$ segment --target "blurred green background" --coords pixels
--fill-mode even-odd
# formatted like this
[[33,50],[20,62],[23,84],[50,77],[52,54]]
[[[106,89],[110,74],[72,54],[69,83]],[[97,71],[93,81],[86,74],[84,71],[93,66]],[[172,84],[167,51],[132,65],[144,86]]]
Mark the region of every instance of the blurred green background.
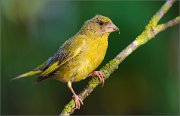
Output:
[[[1,14],[1,32],[2,36],[1,51],[2,55],[1,64],[1,114],[6,115],[20,115],[30,114],[28,115],[38,114],[55,115],[60,113],[66,103],[70,100],[72,95],[64,83],[59,82],[53,79],[47,80],[40,84],[35,84],[36,76],[33,77],[11,81],[12,78],[16,76],[32,69],[43,62],[55,53],[55,52],[64,41],[73,35],[78,31],[85,21],[93,17],[97,14],[108,16],[120,28],[121,34],[116,33],[112,33],[109,38],[109,47],[105,59],[100,67],[113,58],[131,42],[143,31],[145,26],[158,9],[163,5],[164,1],[79,1],[42,0],[41,0],[0,0]],[[111,76],[111,78],[107,80],[103,88],[99,87],[85,100],[81,110],[77,110],[74,114],[148,114],[179,114],[179,85],[178,58],[179,30],[179,26],[174,26],[158,34],[152,41],[141,47],[127,58]],[[179,2],[178,0],[160,22],[162,23],[174,18],[179,15]],[[89,79],[73,84],[76,91],[78,93],[82,90],[87,83]]]

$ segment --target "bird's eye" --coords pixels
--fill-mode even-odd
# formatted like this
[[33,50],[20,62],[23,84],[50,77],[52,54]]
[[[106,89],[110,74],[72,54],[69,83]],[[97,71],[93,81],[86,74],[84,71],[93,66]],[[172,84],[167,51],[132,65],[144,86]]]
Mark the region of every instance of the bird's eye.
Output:
[[104,23],[104,22],[100,20],[98,20],[97,22],[101,27]]

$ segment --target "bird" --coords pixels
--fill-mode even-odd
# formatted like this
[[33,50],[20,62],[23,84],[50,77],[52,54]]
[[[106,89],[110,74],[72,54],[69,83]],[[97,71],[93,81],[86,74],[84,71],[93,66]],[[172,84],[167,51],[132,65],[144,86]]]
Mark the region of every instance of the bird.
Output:
[[67,83],[67,86],[72,93],[73,94],[72,98],[74,99],[75,103],[75,108],[80,110],[80,106],[83,105],[83,102],[75,92],[72,86],[72,82],[77,82],[87,78],[88,77],[92,76],[92,77],[96,76],[99,80],[102,85],[104,84],[104,79],[105,75],[100,71],[94,71],[101,63],[103,60],[105,56],[108,46],[108,38],[111,32],[119,31],[119,29],[111,20],[111,19],[105,16],[101,15],[95,15],[94,17],[86,21],[79,31],[75,35],[71,37],[62,44],[55,54],[46,61],[33,70],[15,77],[14,79],[17,79],[31,76],[36,75],[38,75],[37,82],[42,82],[42,81],[50,78],[54,78],[54,79],[62,82]]

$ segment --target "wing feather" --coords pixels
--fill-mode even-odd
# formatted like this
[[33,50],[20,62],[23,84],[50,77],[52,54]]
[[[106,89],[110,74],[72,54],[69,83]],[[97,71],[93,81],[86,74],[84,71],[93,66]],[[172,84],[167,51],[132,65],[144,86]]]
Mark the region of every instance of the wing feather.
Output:
[[63,47],[58,50],[54,56],[50,58],[44,67],[43,71],[40,76],[43,77],[45,77],[51,74],[61,66],[70,60],[78,55],[81,51],[85,42],[86,41],[82,38],[78,39],[73,39],[65,43],[65,45],[63,45]]

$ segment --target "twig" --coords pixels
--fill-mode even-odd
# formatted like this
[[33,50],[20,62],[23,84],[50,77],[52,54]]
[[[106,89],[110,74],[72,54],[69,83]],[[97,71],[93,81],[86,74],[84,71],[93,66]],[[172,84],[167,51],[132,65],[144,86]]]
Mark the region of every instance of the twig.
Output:
[[[105,66],[100,69],[105,75],[105,79],[109,78],[110,74],[111,74],[117,69],[119,64],[128,56],[135,50],[140,46],[144,44],[153,38],[160,32],[166,29],[179,23],[180,23],[180,16],[179,16],[172,20],[164,24],[161,24],[157,25],[159,21],[169,9],[172,5],[174,2],[174,0],[167,0],[163,6],[161,8],[152,18],[149,22],[145,29],[132,43],[121,52],[112,60],[105,65]],[[88,96],[89,96],[92,91],[99,85],[99,81],[97,77],[93,78],[92,78],[84,89],[79,95],[79,97],[83,100]],[[72,114],[75,110],[75,103],[73,99],[66,105],[65,106],[60,115],[68,115]]]

